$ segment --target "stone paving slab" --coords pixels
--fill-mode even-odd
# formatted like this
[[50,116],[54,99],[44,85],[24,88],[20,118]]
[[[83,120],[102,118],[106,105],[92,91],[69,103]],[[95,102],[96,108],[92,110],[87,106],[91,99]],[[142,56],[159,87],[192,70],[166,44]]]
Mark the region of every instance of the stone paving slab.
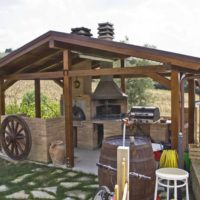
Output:
[[32,194],[34,198],[43,199],[56,199],[55,196],[51,195],[48,193],[47,192],[34,190],[35,191],[31,191],[31,195]]
[[30,194],[26,194],[24,190],[17,192],[6,196],[7,199],[28,199],[29,195]]
[[71,188],[76,187],[81,184],[78,182],[62,182],[61,181],[60,186],[62,186],[68,189]]
[[57,191],[57,186],[52,186],[54,187],[46,187],[36,189],[39,190],[48,192],[52,193],[56,195]]
[[29,174],[25,174],[21,176],[18,177],[12,181],[10,182],[13,183],[19,183],[23,181],[25,179],[33,174],[33,173]]
[[9,188],[5,185],[0,185],[0,192],[4,192],[9,190]]
[[85,200],[86,200],[86,198],[88,194],[89,193],[84,191],[78,190],[72,190],[74,191],[69,191],[65,193],[67,195],[65,196],[80,198],[78,199]]

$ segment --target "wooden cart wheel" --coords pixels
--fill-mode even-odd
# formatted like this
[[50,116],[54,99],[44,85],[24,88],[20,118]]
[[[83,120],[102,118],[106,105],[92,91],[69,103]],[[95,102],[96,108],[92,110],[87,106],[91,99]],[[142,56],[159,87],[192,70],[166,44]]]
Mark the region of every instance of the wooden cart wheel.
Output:
[[112,199],[113,196],[113,192],[112,194],[107,186],[101,186],[98,190],[94,198],[94,200],[112,200],[113,198]]
[[6,154],[11,158],[15,160],[21,160],[26,159],[31,149],[32,140],[31,139],[31,134],[28,126],[24,119],[21,118],[21,117],[13,115],[6,117],[3,121],[1,127],[1,138],[2,146]]

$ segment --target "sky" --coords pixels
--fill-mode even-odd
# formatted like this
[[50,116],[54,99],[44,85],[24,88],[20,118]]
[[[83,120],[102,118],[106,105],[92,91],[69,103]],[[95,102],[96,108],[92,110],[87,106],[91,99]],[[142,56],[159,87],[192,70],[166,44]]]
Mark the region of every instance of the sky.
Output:
[[97,37],[97,33],[98,23],[106,22],[110,22],[114,24],[115,32],[115,41],[123,41],[126,35],[129,39],[129,43],[141,46],[145,44],[155,45],[159,49],[193,56],[200,57],[200,28],[199,24],[200,18],[200,0],[0,0],[0,52],[4,52],[6,48],[16,49],[50,30],[65,32],[70,33],[71,28],[83,26],[91,29],[93,37]]

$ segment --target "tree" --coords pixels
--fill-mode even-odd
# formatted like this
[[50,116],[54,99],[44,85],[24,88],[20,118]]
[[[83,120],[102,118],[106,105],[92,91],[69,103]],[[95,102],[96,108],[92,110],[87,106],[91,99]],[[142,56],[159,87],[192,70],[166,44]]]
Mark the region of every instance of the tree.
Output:
[[[149,89],[153,89],[153,83],[152,79],[148,78],[131,78],[127,80],[127,90],[129,107],[131,107],[135,105],[140,105],[142,106],[151,104],[153,101],[153,97],[149,91]],[[127,63],[129,67],[130,66],[134,67],[139,66],[137,67],[142,66],[158,64],[157,62],[147,60],[143,59],[135,58],[130,58]],[[146,44],[143,46],[150,48],[156,48],[155,46]],[[126,40],[127,41],[128,41],[127,37]]]
[[[127,90],[129,107],[131,107],[134,105],[140,105],[142,106],[147,105],[152,103],[153,99],[152,95],[150,94],[149,89],[152,89],[153,87],[153,83],[152,79],[148,78],[144,77],[146,78],[131,78],[127,80]],[[129,62],[131,66],[138,66],[152,65],[152,62],[147,60],[134,58],[129,61]]]
[[5,51],[5,53],[11,53],[12,52],[12,48],[6,48]]
[[129,78],[127,82],[127,89],[128,99],[129,107],[131,107],[134,105],[140,105],[142,106],[147,105],[151,103],[153,99],[151,95],[148,90],[149,89],[153,88],[153,82],[151,79],[147,78]]

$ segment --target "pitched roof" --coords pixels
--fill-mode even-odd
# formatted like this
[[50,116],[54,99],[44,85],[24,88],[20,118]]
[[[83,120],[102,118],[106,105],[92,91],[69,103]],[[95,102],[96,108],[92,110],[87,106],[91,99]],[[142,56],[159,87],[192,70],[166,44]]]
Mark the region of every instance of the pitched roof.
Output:
[[174,66],[182,69],[200,70],[200,58],[196,57],[179,54],[155,49],[117,42],[104,40],[71,34],[53,31],[49,31],[18,49],[12,52],[8,55],[0,59],[0,74],[7,74],[14,73],[22,68],[31,72],[37,69],[41,69],[45,67],[57,65],[58,68],[62,63],[62,49],[69,49],[73,51],[73,60],[77,59],[76,53],[79,53],[87,55],[110,59],[117,59],[129,57],[131,56],[160,62]]

